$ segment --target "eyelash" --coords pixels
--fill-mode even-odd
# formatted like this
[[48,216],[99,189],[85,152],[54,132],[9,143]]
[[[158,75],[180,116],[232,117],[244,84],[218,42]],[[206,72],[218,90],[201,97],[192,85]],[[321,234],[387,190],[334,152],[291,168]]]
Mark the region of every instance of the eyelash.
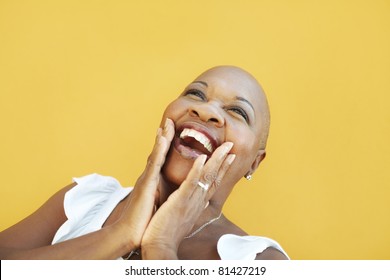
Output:
[[[239,115],[248,123],[249,123],[249,119],[248,115],[245,111],[245,110],[239,107],[231,107],[227,109],[227,110],[231,111]],[[190,89],[192,90],[188,90],[185,94],[185,96],[189,95],[193,95],[204,101],[206,100],[205,94],[201,91],[196,89]]]
[[247,123],[249,122],[249,118],[246,112],[242,108],[238,107],[233,107],[229,108],[229,110],[240,115],[240,116],[244,118]]
[[195,89],[192,89],[188,91],[185,94],[185,96],[189,95],[193,95],[199,98],[204,101],[205,100],[206,100],[204,93],[200,91]]

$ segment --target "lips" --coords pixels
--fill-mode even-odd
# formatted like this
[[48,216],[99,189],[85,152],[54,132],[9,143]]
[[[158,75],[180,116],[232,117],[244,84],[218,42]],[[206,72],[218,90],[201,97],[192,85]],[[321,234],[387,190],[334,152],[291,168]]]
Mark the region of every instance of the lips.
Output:
[[176,136],[174,142],[174,146],[181,156],[185,158],[193,159],[197,158],[200,154],[206,154],[209,158],[214,151],[219,145],[215,137],[211,136],[211,132],[207,129],[202,126],[197,125],[193,124],[186,124],[188,125],[183,125],[177,129]]

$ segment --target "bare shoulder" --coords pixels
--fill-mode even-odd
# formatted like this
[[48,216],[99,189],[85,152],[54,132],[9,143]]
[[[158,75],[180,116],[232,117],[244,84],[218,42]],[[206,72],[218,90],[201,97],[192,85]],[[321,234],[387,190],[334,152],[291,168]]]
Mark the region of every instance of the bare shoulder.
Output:
[[257,254],[256,260],[288,260],[288,259],[282,252],[277,249],[272,247],[269,247],[262,252],[263,253]]
[[58,229],[67,219],[65,213],[63,205],[65,193],[76,185],[76,182],[63,188],[57,192],[51,197],[40,207],[34,212],[19,222],[4,231],[0,232],[0,248],[4,249],[7,248],[19,249],[40,247],[41,246],[50,245],[55,234]]
[[[257,260],[288,260],[288,259],[285,254],[278,250],[278,249],[271,247],[266,248],[262,253],[257,254],[256,259]],[[235,234],[241,236],[249,235],[249,234],[229,220],[225,218],[224,221],[224,233],[228,233]]]
[[221,234],[225,234],[230,233],[228,234],[233,234],[241,236],[248,235],[245,231],[228,219],[224,216],[223,219],[223,227],[220,229],[222,230]]

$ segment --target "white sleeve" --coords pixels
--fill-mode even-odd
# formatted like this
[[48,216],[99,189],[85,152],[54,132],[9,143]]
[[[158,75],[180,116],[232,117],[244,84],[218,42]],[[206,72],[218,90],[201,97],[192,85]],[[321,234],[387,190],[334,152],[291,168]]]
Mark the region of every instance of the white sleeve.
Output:
[[65,194],[64,203],[64,208],[67,220],[58,230],[52,241],[53,244],[80,236],[97,230],[101,228],[105,221],[119,202],[130,192],[132,188],[123,188],[118,181],[114,178],[97,174],[92,174],[79,178],[72,179],[78,184]]
[[271,239],[266,237],[254,236],[240,236],[232,234],[225,234],[219,239],[217,247],[218,253],[222,260],[254,260],[257,254],[262,253],[266,248],[272,247],[280,251],[289,259],[287,254],[277,242]]

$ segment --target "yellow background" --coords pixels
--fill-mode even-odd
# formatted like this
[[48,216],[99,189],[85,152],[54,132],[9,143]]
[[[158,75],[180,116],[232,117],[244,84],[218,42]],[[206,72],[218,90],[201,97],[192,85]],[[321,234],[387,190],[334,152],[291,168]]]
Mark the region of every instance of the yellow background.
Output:
[[142,170],[153,143],[155,132],[166,104],[178,95],[188,82],[205,69],[219,64],[233,64],[245,68],[259,79],[268,95],[272,117],[267,157],[251,182],[243,181],[236,187],[225,208],[225,214],[251,234],[269,236],[279,241],[293,259],[390,259],[390,4],[389,0],[355,1],[247,1],[178,1],[21,1],[1,0],[0,5],[0,169],[1,175],[0,198],[0,230],[12,225],[37,208],[52,194],[71,181],[72,177],[96,172],[116,177],[126,186],[133,184]]

